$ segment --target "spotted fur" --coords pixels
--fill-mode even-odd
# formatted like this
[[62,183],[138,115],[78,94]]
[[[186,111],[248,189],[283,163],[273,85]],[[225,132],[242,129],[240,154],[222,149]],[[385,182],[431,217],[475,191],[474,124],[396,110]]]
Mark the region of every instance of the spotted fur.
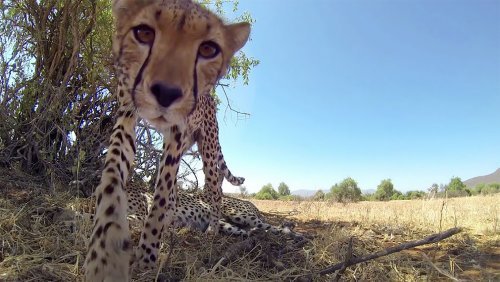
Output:
[[[255,231],[269,231],[275,234],[289,234],[295,237],[299,236],[286,226],[278,227],[267,223],[255,205],[248,201],[223,195],[221,205],[222,218],[219,219],[219,229],[223,234],[230,235],[246,236],[250,235]],[[199,192],[189,193],[179,188],[178,193],[178,204],[175,211],[174,222],[174,227],[190,227],[200,231],[204,231],[208,228],[211,213],[210,198],[205,192]],[[142,222],[147,217],[147,212],[153,203],[152,198],[152,194],[143,187],[144,186],[137,186],[127,190],[128,202],[128,213],[130,219]],[[141,245],[140,248],[146,248],[146,246]]]
[[127,205],[126,184],[136,150],[135,139],[135,128],[138,115],[146,120],[164,135],[164,152],[160,165],[152,206],[146,219],[139,244],[146,248],[139,248],[135,256],[139,267],[154,267],[157,261],[162,229],[173,222],[177,198],[176,179],[180,160],[184,152],[196,142],[202,157],[206,189],[210,199],[210,225],[217,232],[220,217],[221,187],[224,177],[235,186],[243,183],[244,179],[232,176],[226,166],[219,142],[215,103],[210,93],[219,79],[225,74],[232,57],[247,41],[250,31],[249,23],[225,24],[217,16],[190,0],[113,0],[112,7],[116,30],[113,40],[113,49],[118,80],[117,94],[119,105],[116,123],[113,130],[100,183],[96,190],[97,201],[94,225],[85,262],[85,281],[129,281],[129,265],[132,255],[129,226],[127,220]]

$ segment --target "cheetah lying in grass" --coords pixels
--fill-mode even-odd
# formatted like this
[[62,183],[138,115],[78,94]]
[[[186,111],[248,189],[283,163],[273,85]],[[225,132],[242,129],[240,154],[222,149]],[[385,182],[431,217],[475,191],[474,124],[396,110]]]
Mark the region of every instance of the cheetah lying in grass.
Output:
[[[228,196],[223,196],[221,208],[223,217],[219,220],[220,232],[225,235],[242,236],[250,236],[255,232],[266,231],[276,234],[283,234],[295,238],[302,238],[300,234],[292,231],[292,224],[285,224],[281,226],[274,226],[267,223],[262,215],[255,205],[248,201]],[[186,227],[203,232],[209,227],[210,213],[210,198],[203,192],[188,192],[178,187],[178,204],[175,211],[174,226],[176,228]],[[126,192],[128,201],[127,209],[129,221],[133,229],[140,230],[143,226],[153,201],[153,194],[146,189],[144,185],[139,185],[133,182],[129,186]],[[68,210],[56,210],[59,219],[72,228],[74,224],[75,212]],[[77,213],[77,218],[84,220],[93,220],[93,215],[85,213]]]
[[[289,226],[284,226],[278,227],[267,223],[255,205],[248,201],[223,195],[221,208],[222,216],[219,220],[220,232],[227,235],[250,235],[254,232],[259,231],[268,231],[277,234],[281,233],[294,237],[301,236],[291,230]],[[174,224],[175,227],[190,227],[197,230],[204,231],[209,227],[210,215],[210,196],[206,196],[206,192],[199,192],[189,193],[182,189],[178,189],[178,204],[175,211]],[[128,200],[128,214],[142,222],[145,218],[153,200],[152,194],[142,187],[134,187],[127,190]]]

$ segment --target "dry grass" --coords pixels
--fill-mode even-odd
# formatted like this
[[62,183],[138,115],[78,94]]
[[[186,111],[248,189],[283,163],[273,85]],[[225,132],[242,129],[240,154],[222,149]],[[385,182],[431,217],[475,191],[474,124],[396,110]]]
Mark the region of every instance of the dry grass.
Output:
[[[342,261],[349,239],[353,237],[353,255],[359,257],[403,242],[420,238],[438,230],[441,217],[443,229],[456,225],[464,226],[470,230],[439,243],[416,248],[349,267],[341,280],[407,281],[468,279],[473,280],[494,281],[499,279],[499,245],[495,222],[498,218],[497,208],[498,196],[447,200],[441,214],[442,201],[405,201],[385,203],[363,203],[344,205],[309,202],[278,202],[254,201],[264,211],[278,210],[283,212],[295,209],[301,213],[294,217],[298,222],[297,230],[313,237],[311,241],[298,242],[270,234],[259,234],[255,243],[240,251],[234,259],[226,263],[220,260],[228,251],[234,250],[245,239],[226,237],[213,237],[180,229],[171,241],[169,236],[165,236],[162,250],[160,271],[133,272],[134,281],[178,281],[245,281],[249,280],[268,281],[331,281],[335,275],[318,276],[315,271]],[[80,281],[82,277],[82,266],[91,223],[87,220],[74,218],[74,214],[66,214],[64,210],[88,211],[89,199],[76,199],[67,193],[55,192],[51,196],[35,185],[18,182],[5,182],[0,171],[0,281]],[[281,216],[267,214],[268,220],[276,224],[286,219]],[[63,224],[67,220],[73,220],[76,224]]]
[[261,211],[296,214],[295,218],[304,221],[313,219],[323,221],[338,221],[361,222],[365,225],[378,224],[385,224],[389,226],[397,226],[401,225],[406,228],[437,232],[450,228],[459,226],[468,229],[473,235],[498,235],[500,231],[499,221],[500,217],[500,194],[489,196],[478,196],[461,198],[419,200],[404,200],[384,202],[363,202],[346,204],[327,202],[301,201],[275,201],[251,200]]

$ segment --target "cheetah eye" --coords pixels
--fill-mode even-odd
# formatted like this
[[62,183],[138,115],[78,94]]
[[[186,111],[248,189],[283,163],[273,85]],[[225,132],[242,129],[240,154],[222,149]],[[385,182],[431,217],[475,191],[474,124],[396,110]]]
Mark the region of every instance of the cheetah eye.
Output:
[[216,56],[220,53],[220,49],[219,45],[212,41],[206,41],[201,44],[198,51],[199,56],[200,56],[206,59],[210,59],[215,57]]
[[135,37],[140,43],[145,44],[151,45],[154,41],[155,37],[155,34],[154,29],[146,25],[142,24],[137,26],[133,28],[134,35]]

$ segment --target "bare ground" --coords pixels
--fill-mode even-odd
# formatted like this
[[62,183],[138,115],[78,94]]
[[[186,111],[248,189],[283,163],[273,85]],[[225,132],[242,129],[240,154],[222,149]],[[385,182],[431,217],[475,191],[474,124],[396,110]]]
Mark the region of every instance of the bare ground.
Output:
[[[173,281],[182,280],[191,281],[224,280],[241,281],[248,280],[271,281],[333,281],[335,274],[319,276],[317,271],[343,261],[349,240],[353,237],[353,256],[359,257],[404,242],[421,238],[436,232],[435,223],[416,224],[414,220],[405,222],[401,216],[397,221],[378,220],[357,220],[348,214],[348,209],[363,209],[355,205],[334,207],[339,214],[328,216],[332,208],[323,203],[313,207],[308,203],[273,202],[255,202],[259,208],[274,213],[265,214],[269,221],[276,224],[292,219],[297,223],[296,230],[308,236],[310,240],[296,241],[277,235],[262,233],[251,239],[218,236],[214,237],[183,229],[176,232],[174,236],[166,235],[160,259],[161,266],[159,271],[133,272],[134,281]],[[75,220],[74,215],[64,213],[65,209],[89,212],[90,200],[77,198],[68,193],[54,191],[51,195],[48,188],[36,184],[39,180],[6,171],[0,171],[0,281],[80,281],[82,277],[82,266],[91,223],[83,218]],[[419,247],[349,267],[342,276],[340,280],[407,281],[438,281],[455,280],[478,281],[500,281],[500,248],[498,232],[488,225],[477,230],[490,230],[482,233],[465,225],[465,231],[439,243]],[[376,214],[389,213],[375,205],[371,210]],[[294,210],[295,217],[283,216],[284,212]]]

